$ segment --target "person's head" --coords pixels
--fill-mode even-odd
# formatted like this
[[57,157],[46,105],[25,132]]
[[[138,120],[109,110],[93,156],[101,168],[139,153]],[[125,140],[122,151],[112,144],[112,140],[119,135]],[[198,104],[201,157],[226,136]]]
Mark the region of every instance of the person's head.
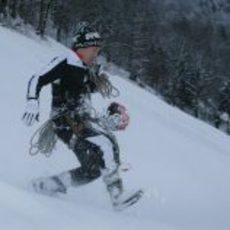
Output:
[[89,25],[90,24],[86,22],[82,22],[77,25],[77,27],[76,32],[73,39],[72,50],[75,51],[86,64],[91,64],[96,58],[97,57],[101,47],[102,43],[102,39],[100,35],[93,26]]

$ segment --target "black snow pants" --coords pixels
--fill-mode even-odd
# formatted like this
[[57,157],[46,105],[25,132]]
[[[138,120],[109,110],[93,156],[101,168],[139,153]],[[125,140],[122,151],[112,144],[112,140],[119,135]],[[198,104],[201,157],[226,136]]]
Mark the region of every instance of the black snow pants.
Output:
[[73,151],[77,158],[80,163],[80,167],[70,170],[71,175],[74,186],[86,184],[96,179],[101,176],[101,170],[105,168],[105,163],[103,157],[103,153],[100,147],[94,143],[93,143],[85,138],[97,136],[99,134],[95,130],[88,128],[82,129],[80,135],[76,136],[73,132],[71,128],[57,128],[55,131],[58,137]]

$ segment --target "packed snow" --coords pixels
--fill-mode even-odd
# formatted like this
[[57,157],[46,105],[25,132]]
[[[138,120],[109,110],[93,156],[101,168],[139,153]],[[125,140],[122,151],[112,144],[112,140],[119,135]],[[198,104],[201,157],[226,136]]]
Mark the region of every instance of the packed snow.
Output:
[[34,193],[30,187],[31,180],[38,177],[52,175],[77,166],[78,162],[72,152],[60,142],[52,155],[48,158],[41,155],[29,156],[29,142],[32,135],[41,124],[48,118],[50,110],[50,85],[43,89],[41,93],[40,104],[40,122],[32,127],[28,128],[20,121],[25,107],[27,83],[32,74],[40,70],[51,59],[56,55],[65,51],[64,47],[49,39],[43,41],[26,37],[8,29],[0,27],[0,74],[2,83],[0,87],[1,113],[1,141],[0,168],[0,229],[5,230],[97,230],[185,230],[230,230],[230,137],[205,123],[194,118],[167,104],[155,96],[132,84],[116,75],[111,76],[111,81],[120,91],[120,97],[110,100],[103,100],[99,94],[93,97],[94,106],[102,110],[113,100],[126,104],[131,117],[131,123],[125,132],[120,132],[116,134],[120,144],[122,161],[129,166],[129,171],[122,174],[127,189],[143,188],[145,193],[142,199],[134,206],[121,212],[115,212],[112,208],[104,185],[101,178],[86,186],[70,189],[67,195],[56,197],[50,197]]

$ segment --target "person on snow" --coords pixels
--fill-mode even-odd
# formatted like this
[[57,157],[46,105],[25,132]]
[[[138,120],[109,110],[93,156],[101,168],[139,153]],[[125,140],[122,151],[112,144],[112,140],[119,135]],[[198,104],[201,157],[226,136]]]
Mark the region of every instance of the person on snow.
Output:
[[[80,167],[48,177],[35,180],[33,186],[38,191],[50,194],[61,193],[66,193],[69,186],[76,186],[87,184],[102,176],[104,182],[109,193],[113,205],[116,206],[125,201],[125,195],[123,188],[121,177],[119,175],[119,167],[120,161],[119,156],[115,156],[112,150],[112,144],[109,150],[103,150],[103,141],[106,137],[96,130],[90,120],[92,111],[92,105],[90,105],[90,94],[98,92],[105,96],[109,96],[113,88],[106,74],[100,70],[100,66],[96,64],[96,59],[100,51],[102,43],[102,39],[100,35],[93,26],[85,22],[81,22],[77,27],[77,31],[74,37],[74,41],[70,50],[63,57],[55,57],[46,67],[43,71],[35,75],[29,80],[27,94],[27,104],[25,112],[22,119],[26,125],[31,126],[39,117],[39,94],[43,86],[50,84],[52,85],[52,95],[51,118],[53,128],[56,135],[63,142],[72,150],[80,163]],[[125,129],[129,122],[129,118],[125,107],[115,102],[108,107],[106,115],[101,118],[109,129],[113,131]],[[95,141],[91,141],[91,137],[97,137],[99,144]]]

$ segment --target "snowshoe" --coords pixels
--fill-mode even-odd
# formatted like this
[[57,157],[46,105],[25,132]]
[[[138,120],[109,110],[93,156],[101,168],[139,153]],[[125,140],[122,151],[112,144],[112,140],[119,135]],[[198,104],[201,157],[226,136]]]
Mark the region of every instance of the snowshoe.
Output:
[[118,211],[124,210],[126,208],[133,205],[138,202],[143,195],[144,194],[143,190],[140,189],[135,192],[128,195],[126,195],[122,194],[118,199],[114,200],[113,205],[114,209]]
[[59,178],[54,176],[54,177],[43,178],[39,178],[33,181],[32,182],[32,186],[35,192],[36,191],[38,193],[44,194],[46,195],[53,196],[56,194],[60,193],[64,193],[64,195],[67,191],[66,187],[65,186]]

